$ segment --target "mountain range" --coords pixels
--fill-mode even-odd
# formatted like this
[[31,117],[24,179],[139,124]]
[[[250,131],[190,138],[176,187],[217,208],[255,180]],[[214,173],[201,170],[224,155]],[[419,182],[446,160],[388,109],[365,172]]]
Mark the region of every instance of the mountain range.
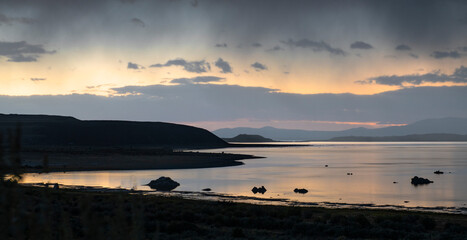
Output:
[[458,134],[463,135],[467,134],[467,118],[459,118],[449,117],[451,118],[428,119],[419,121],[403,126],[396,126],[372,129],[360,127],[341,131],[316,131],[292,129],[281,129],[272,127],[252,128],[241,127],[237,128],[224,128],[213,131],[214,134],[222,138],[231,138],[241,134],[261,135],[266,138],[270,138],[274,140],[285,141],[297,141],[320,140],[328,140],[340,137],[377,137],[398,136],[402,136],[420,134]]

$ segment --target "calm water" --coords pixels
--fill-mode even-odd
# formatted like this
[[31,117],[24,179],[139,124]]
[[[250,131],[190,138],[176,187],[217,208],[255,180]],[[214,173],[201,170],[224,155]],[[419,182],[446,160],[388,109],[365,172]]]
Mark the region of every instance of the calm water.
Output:
[[[201,169],[167,170],[113,171],[57,173],[43,174],[25,174],[24,183],[57,182],[61,184],[110,187],[133,188],[140,190],[151,190],[145,184],[161,176],[169,176],[181,184],[176,191],[200,191],[204,188],[211,188],[213,192],[238,196],[252,196],[264,198],[284,198],[292,201],[321,203],[325,202],[338,203],[388,205],[411,207],[453,207],[456,211],[467,212],[467,143],[353,143],[309,142],[314,146],[300,147],[260,148],[240,148],[205,150],[209,152],[223,152],[249,154],[267,157],[262,159],[244,160],[245,165],[232,167]],[[428,178],[435,183],[416,187],[410,184],[410,180],[414,175]],[[263,195],[250,192],[252,186],[266,186],[267,192]],[[310,191],[304,195],[294,193],[293,188],[305,188]],[[442,175],[433,174],[435,170],[445,171]]]

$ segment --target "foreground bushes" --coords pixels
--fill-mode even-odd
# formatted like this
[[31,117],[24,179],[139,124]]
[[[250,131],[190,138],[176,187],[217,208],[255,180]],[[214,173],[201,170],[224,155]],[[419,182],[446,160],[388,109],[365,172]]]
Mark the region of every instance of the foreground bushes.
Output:
[[76,190],[56,190],[49,188],[37,188],[17,186],[15,183],[1,186],[0,203],[0,239],[181,239],[292,239],[305,239],[309,238],[330,239],[338,238],[357,239],[467,239],[466,217],[457,215],[416,213],[389,211],[351,210],[251,205],[226,202],[200,201],[125,193],[100,193],[80,192]]

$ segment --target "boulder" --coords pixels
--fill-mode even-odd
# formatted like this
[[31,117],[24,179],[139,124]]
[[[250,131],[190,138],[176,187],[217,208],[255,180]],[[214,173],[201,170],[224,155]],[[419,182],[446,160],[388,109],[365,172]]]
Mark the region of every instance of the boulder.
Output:
[[258,188],[256,186],[254,187],[253,187],[252,191],[254,194],[259,193],[263,194],[267,191],[265,187],[263,186],[262,186]]
[[431,181],[428,179],[416,176],[414,176],[411,180],[411,184],[415,185],[419,185],[433,183],[433,181]]
[[170,191],[181,185],[179,183],[173,180],[169,177],[165,177],[163,176],[156,180],[152,180],[150,183],[146,184],[152,189],[154,189],[160,191]]
[[294,190],[295,193],[305,194],[309,191],[308,190],[303,188],[304,189],[300,189],[296,188]]

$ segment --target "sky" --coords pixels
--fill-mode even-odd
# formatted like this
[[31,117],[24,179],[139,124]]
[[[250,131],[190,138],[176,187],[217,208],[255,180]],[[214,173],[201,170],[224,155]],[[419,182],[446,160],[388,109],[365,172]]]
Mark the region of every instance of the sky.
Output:
[[428,118],[453,117],[467,117],[467,2],[459,0],[445,1],[415,0],[401,1],[286,1],[268,0],[248,1],[172,0],[156,1],[142,0],[62,1],[40,0],[0,0],[0,113],[16,113],[68,115],[83,119],[103,119],[174,122],[188,124],[213,130],[225,127],[273,127],[318,130],[340,130],[355,127],[378,127],[402,125]]

